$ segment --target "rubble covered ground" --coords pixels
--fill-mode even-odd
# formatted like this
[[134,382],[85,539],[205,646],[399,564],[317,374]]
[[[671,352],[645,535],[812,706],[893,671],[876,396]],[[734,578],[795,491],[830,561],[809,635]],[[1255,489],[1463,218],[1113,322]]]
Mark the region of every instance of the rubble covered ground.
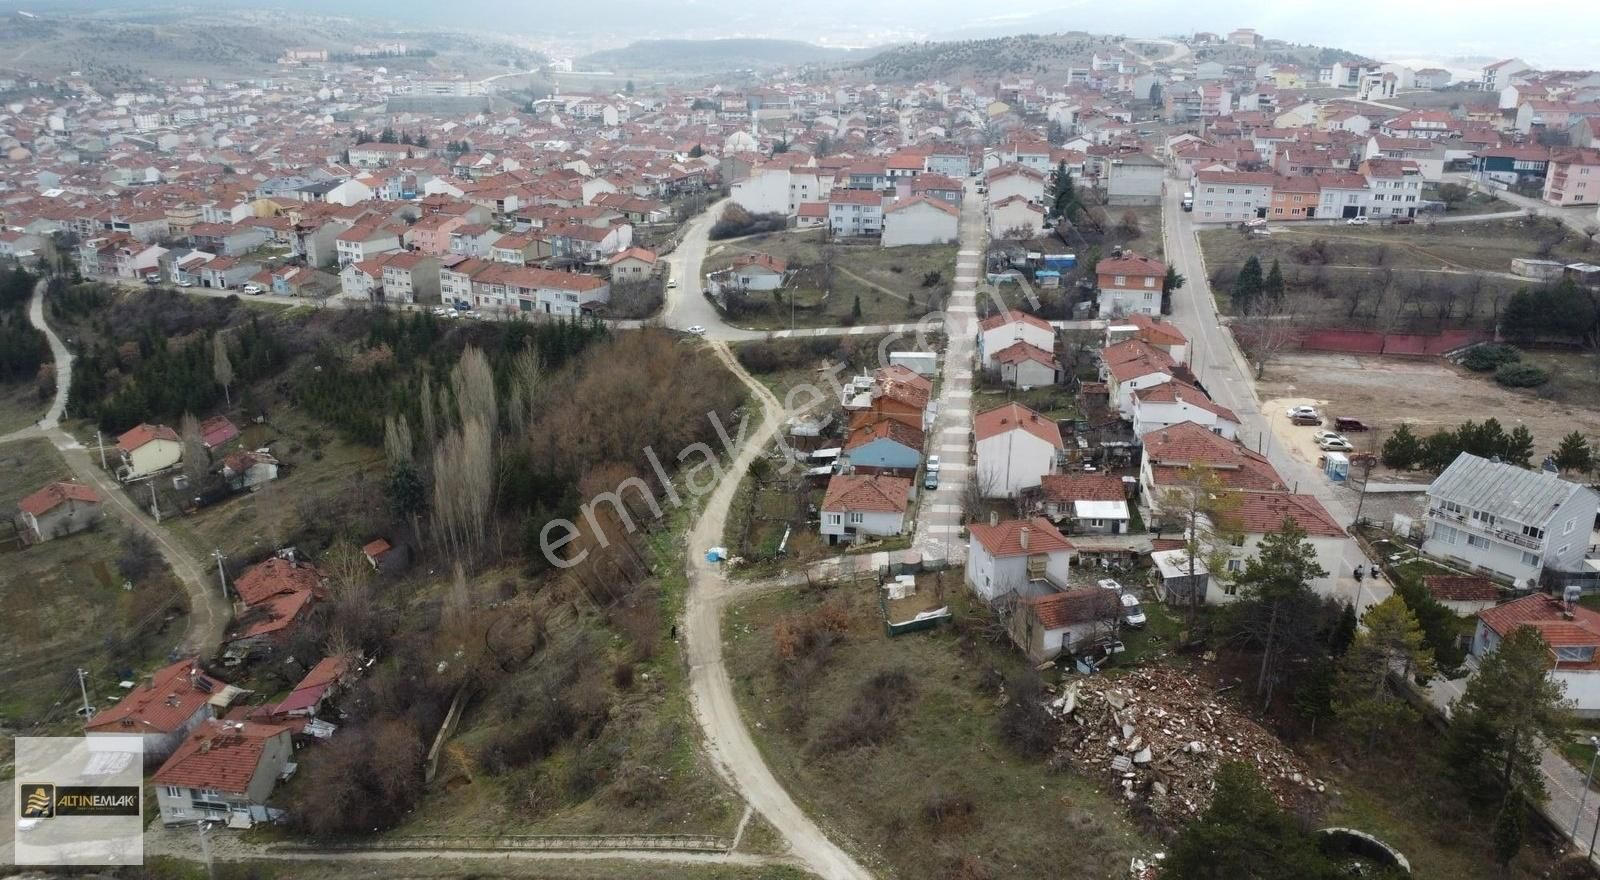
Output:
[[1045,703],[1049,712],[1063,723],[1053,761],[1070,765],[1091,778],[1101,778],[1139,811],[1146,811],[1162,826],[1172,830],[1204,811],[1211,801],[1215,770],[1225,761],[1241,761],[1254,766],[1279,803],[1288,808],[1298,807],[1306,797],[1325,792],[1325,785],[1275,735],[1237,710],[1192,672],[1167,666],[1146,666],[1118,676],[1094,676],[1074,680]]

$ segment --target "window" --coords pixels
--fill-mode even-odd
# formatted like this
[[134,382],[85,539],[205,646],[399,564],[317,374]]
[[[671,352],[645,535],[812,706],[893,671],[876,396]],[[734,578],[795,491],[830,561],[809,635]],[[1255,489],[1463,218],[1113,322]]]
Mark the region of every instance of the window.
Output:
[[1570,519],[1566,521],[1563,530],[1563,535],[1571,534],[1575,526],[1576,519]]
[[1116,275],[1114,278],[1114,286],[1126,286],[1126,276],[1122,275]]
[[1523,565],[1531,567],[1536,567],[1539,563],[1539,557],[1532,553],[1524,551],[1521,555],[1521,560]]
[[184,789],[176,786],[163,786],[163,792],[167,797],[178,798],[184,796]]
[[[1237,558],[1229,558],[1226,563],[1226,571],[1235,573],[1243,571],[1243,561]],[[1229,594],[1232,595],[1232,589],[1230,585]]]
[[1538,527],[1526,525],[1522,527],[1521,531],[1524,536],[1535,540],[1542,540],[1545,535],[1544,530]]
[[1459,504],[1451,501],[1444,500],[1439,502],[1439,509],[1455,514],[1460,515],[1463,510]]
[[1156,286],[1156,279],[1153,277],[1146,277],[1144,280],[1144,287],[1148,288],[1152,288]]
[[1595,652],[1595,646],[1567,646],[1556,648],[1556,658],[1558,662],[1589,662],[1593,660]]
[[1485,526],[1492,527],[1496,524],[1497,520],[1496,516],[1491,513],[1480,510],[1474,510],[1471,515],[1471,519],[1484,525]]
[[1565,544],[1560,547],[1556,552],[1558,556],[1565,556],[1569,552],[1571,548],[1571,544]]
[[849,515],[849,520],[851,524],[862,524],[864,521],[864,514],[859,512],[851,512]]
[[842,523],[842,518],[841,514],[833,513],[828,513],[827,518],[828,524],[833,525],[838,525]]
[[1103,526],[1103,520],[1099,519],[1092,519],[1087,521],[1087,526],[1091,528],[1098,528]]
[[1489,541],[1486,537],[1469,533],[1467,537],[1469,546],[1475,547],[1481,549],[1487,549],[1489,546]]

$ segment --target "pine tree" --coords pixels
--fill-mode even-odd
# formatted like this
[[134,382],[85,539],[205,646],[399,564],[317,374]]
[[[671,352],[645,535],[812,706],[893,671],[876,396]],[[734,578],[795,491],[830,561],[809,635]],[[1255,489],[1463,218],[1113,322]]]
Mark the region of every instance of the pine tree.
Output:
[[1534,440],[1530,430],[1524,425],[1517,425],[1506,437],[1502,446],[1504,460],[1525,467],[1530,467],[1534,449]]
[[1162,286],[1161,314],[1168,315],[1172,314],[1172,296],[1175,291],[1182,288],[1186,283],[1186,278],[1176,270],[1175,266],[1169,265]]
[[854,322],[859,322],[863,315],[860,298],[859,294],[855,294],[851,312],[851,317]]
[[1241,268],[1235,280],[1231,293],[1233,304],[1237,312],[1248,315],[1262,295],[1265,285],[1261,264],[1256,256],[1250,256]]
[[226,338],[219,333],[213,339],[213,377],[216,383],[223,387],[227,404],[231,407],[231,396],[230,387],[234,380],[234,373],[228,353]]
[[1492,839],[1495,862],[1501,866],[1503,872],[1508,870],[1511,863],[1523,846],[1524,821],[1526,808],[1525,801],[1519,792],[1513,790],[1506,795],[1495,817],[1492,829]]
[[1594,457],[1590,444],[1580,431],[1573,431],[1563,437],[1554,454],[1555,463],[1562,472],[1574,472],[1586,475],[1594,467]]
[[1183,828],[1161,870],[1161,877],[1176,880],[1219,880],[1250,877],[1256,880],[1327,880],[1341,876],[1341,872],[1320,850],[1312,836],[1300,830],[1293,816],[1281,809],[1260,782],[1251,766],[1231,761],[1217,770],[1213,800],[1203,815]]
[[1338,622],[1329,634],[1328,645],[1330,654],[1335,657],[1342,657],[1350,647],[1358,630],[1358,617],[1353,603],[1344,606]]
[[1285,290],[1285,283],[1279,261],[1275,258],[1265,279],[1263,287],[1263,291],[1267,298],[1274,304],[1281,303]]
[[1417,712],[1388,686],[1388,676],[1396,671],[1404,677],[1432,675],[1434,658],[1425,645],[1422,632],[1406,603],[1399,596],[1392,596],[1370,609],[1362,620],[1366,628],[1356,633],[1349,649],[1339,662],[1339,673],[1335,693],[1335,706],[1342,725],[1364,740],[1369,752],[1380,736],[1416,719]]
[[1463,694],[1452,707],[1452,724],[1446,736],[1446,758],[1467,797],[1491,804],[1514,792],[1534,803],[1544,800],[1545,792],[1541,759],[1544,742],[1564,742],[1571,723],[1570,705],[1563,697],[1563,685],[1547,676],[1551,649],[1538,629],[1524,626],[1512,630],[1480,663],[1477,674],[1470,679]]
[[1261,646],[1262,658],[1256,687],[1265,707],[1270,705],[1278,680],[1286,675],[1290,658],[1306,653],[1319,626],[1318,618],[1322,605],[1310,588],[1311,582],[1329,574],[1318,562],[1316,550],[1309,541],[1306,533],[1293,519],[1285,517],[1277,532],[1268,534],[1261,541],[1256,556],[1247,561],[1244,569],[1235,579],[1239,596],[1236,606],[1238,624],[1247,638]]

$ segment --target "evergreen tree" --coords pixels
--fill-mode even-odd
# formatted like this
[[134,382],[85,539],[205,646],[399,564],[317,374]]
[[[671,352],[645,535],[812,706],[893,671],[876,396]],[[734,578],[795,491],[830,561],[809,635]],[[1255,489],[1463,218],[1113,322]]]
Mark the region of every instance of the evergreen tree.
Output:
[[1052,213],[1057,217],[1071,221],[1080,206],[1072,179],[1063,159],[1054,172]]
[[1293,817],[1279,807],[1248,765],[1231,761],[1217,770],[1213,800],[1203,815],[1183,828],[1162,868],[1161,877],[1176,880],[1331,880],[1342,875],[1337,868],[1320,850],[1315,839],[1299,829]]
[[1358,630],[1358,616],[1353,603],[1346,603],[1341,612],[1339,620],[1329,634],[1328,645],[1330,654],[1335,657],[1343,657],[1351,645]]
[[1564,473],[1573,472],[1584,474],[1589,472],[1594,466],[1593,452],[1589,443],[1580,431],[1573,431],[1563,437],[1554,454],[1555,463]]
[[1263,287],[1263,292],[1270,301],[1275,304],[1281,303],[1285,290],[1285,283],[1279,261],[1275,258],[1265,279]]
[[1263,293],[1265,284],[1261,264],[1254,255],[1246,260],[1235,279],[1231,293],[1233,304],[1238,313],[1247,314],[1253,309]]
[[1546,796],[1540,760],[1544,742],[1564,742],[1571,723],[1570,705],[1563,697],[1563,686],[1547,675],[1551,650],[1539,630],[1522,625],[1503,637],[1494,651],[1484,657],[1461,697],[1452,706],[1452,724],[1446,735],[1446,757],[1467,797],[1491,804],[1514,793],[1536,804]]
[[1516,425],[1505,439],[1502,449],[1502,458],[1506,461],[1524,467],[1531,467],[1531,461],[1534,451],[1534,440],[1530,430],[1524,425]]
[[862,318],[863,314],[859,294],[856,294],[854,298],[851,313],[852,322],[859,322]]
[[1256,556],[1247,561],[1243,571],[1235,577],[1239,599],[1230,610],[1236,630],[1259,646],[1262,654],[1256,693],[1263,698],[1263,706],[1269,706],[1277,684],[1287,678],[1294,659],[1317,654],[1322,604],[1310,587],[1311,582],[1329,574],[1320,564],[1305,531],[1292,518],[1285,517],[1278,531],[1263,537]]
[[1169,265],[1162,286],[1162,294],[1161,313],[1169,316],[1172,312],[1172,296],[1175,291],[1182,288],[1186,283],[1186,278],[1176,270],[1175,266]]
[[1416,720],[1418,713],[1392,690],[1388,682],[1389,675],[1396,672],[1405,677],[1430,675],[1433,670],[1433,659],[1417,621],[1402,598],[1393,595],[1370,609],[1362,620],[1366,628],[1357,632],[1346,654],[1340,659],[1338,680],[1335,689],[1335,706],[1341,724],[1366,742],[1364,747],[1370,751],[1381,735]]
[[1383,443],[1381,449],[1381,459],[1386,466],[1399,470],[1408,470],[1417,465],[1423,456],[1423,444],[1412,431],[1408,423],[1401,423]]
[[1511,863],[1523,846],[1524,826],[1526,807],[1525,801],[1519,792],[1513,790],[1506,795],[1495,817],[1492,829],[1492,842],[1495,861],[1501,866],[1502,872],[1508,871]]
[[700,158],[704,156],[705,152],[702,146],[698,143],[693,147],[692,147],[688,154],[689,158]]

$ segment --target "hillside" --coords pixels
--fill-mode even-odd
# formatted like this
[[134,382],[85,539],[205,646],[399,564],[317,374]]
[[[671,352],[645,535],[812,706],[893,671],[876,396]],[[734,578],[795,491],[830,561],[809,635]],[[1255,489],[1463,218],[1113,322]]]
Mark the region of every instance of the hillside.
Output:
[[639,70],[713,72],[747,68],[772,68],[810,64],[843,62],[867,56],[877,50],[855,50],[825,47],[799,41],[731,38],[707,40],[640,40],[621,48],[600,51],[577,59],[579,70]]
[[937,78],[949,81],[971,76],[1020,75],[1048,75],[1063,72],[1067,66],[1086,64],[1095,48],[1117,44],[1115,38],[1078,33],[1061,34],[1031,34],[987,39],[911,44],[894,47],[843,68],[844,72],[880,81],[914,81]]
[[385,59],[390,68],[423,67],[479,74],[506,71],[508,62],[525,69],[538,62],[537,55],[495,40],[434,30],[398,29],[386,23],[289,12],[230,8],[224,9],[157,9],[56,14],[42,12],[32,19],[13,14],[0,16],[0,65],[51,76],[77,71],[92,80],[124,81],[141,77],[238,75],[280,70],[276,62],[288,48],[326,49],[335,52],[366,43],[403,42],[427,57]]

